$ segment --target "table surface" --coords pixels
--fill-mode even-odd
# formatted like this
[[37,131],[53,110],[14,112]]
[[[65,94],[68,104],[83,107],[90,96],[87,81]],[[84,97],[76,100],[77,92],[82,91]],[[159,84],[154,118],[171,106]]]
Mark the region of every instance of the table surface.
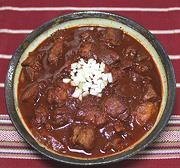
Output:
[[57,0],[46,0],[42,1],[30,0],[26,1],[20,0],[0,0],[0,167],[5,168],[20,167],[25,166],[26,168],[31,167],[42,167],[46,168],[53,167],[69,167],[46,158],[41,155],[24,142],[24,141],[16,131],[11,122],[7,113],[4,95],[4,82],[9,61],[11,58],[13,53],[20,43],[31,31],[45,22],[53,18],[63,14],[75,11],[93,10],[110,12],[130,18],[136,21],[152,32],[162,44],[167,52],[172,62],[177,80],[176,99],[175,107],[170,120],[166,127],[154,142],[147,148],[131,158],[122,162],[110,165],[115,168],[118,167],[138,168],[146,166],[146,168],[153,167],[164,168],[172,166],[174,168],[179,167],[180,161],[180,103],[177,102],[180,101],[180,0],[174,0],[169,1],[165,0],[135,0],[131,1],[105,0],[81,0],[77,1]]

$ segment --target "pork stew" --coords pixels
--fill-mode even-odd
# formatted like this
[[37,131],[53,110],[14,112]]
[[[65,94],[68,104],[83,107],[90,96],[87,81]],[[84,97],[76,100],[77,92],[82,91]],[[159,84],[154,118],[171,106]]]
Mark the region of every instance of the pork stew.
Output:
[[[147,50],[137,41],[133,38],[119,29],[90,26],[91,27],[76,27],[57,31],[40,44],[34,51],[30,52],[27,58],[22,62],[22,69],[19,77],[18,92],[18,100],[20,111],[27,126],[36,140],[51,150],[61,155],[85,158],[90,157],[102,157],[122,151],[135,143],[149,131],[153,126],[155,122],[160,108],[162,97],[161,79],[155,64]],[[77,75],[77,68],[72,70],[72,64],[78,66],[79,60],[84,61],[84,67],[89,65],[90,60],[96,62],[94,65],[100,69],[100,64],[104,67],[103,71],[96,71],[95,69],[89,68],[88,74],[92,79],[90,88],[94,87],[97,81],[92,78],[95,76],[108,74],[113,78],[106,81],[100,80],[104,86],[96,94],[89,89],[81,93],[77,96],[75,90],[80,88],[81,80],[76,86],[72,81],[72,74]]]

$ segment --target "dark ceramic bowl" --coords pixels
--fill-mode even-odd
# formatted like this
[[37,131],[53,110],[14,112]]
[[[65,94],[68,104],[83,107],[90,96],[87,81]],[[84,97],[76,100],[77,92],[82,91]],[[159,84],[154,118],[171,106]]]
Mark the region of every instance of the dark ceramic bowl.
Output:
[[[173,107],[175,99],[175,89],[176,85],[175,78],[172,66],[168,57],[161,45],[151,33],[147,30],[135,22],[131,20],[124,17],[108,13],[89,11],[87,12],[81,12],[73,13],[61,16],[54,19],[46,23],[33,31],[20,45],[17,49],[12,58],[10,62],[6,79],[5,88],[5,93],[6,103],[9,114],[12,121],[19,133],[31,146],[44,155],[57,161],[60,161],[66,163],[80,165],[90,165],[110,163],[123,160],[128,158],[134,155],[138,152],[146,147],[150,143],[154,140],[167,123],[170,117]],[[21,68],[21,64],[23,60],[27,57],[28,53],[34,49],[45,39],[53,32],[60,29],[78,26],[89,26],[87,25],[107,27],[112,27],[121,29],[127,33],[132,36],[137,40],[148,50],[157,66],[162,82],[162,87],[163,91],[162,102],[158,117],[155,124],[153,128],[148,132],[137,142],[128,148],[123,151],[119,153],[105,157],[97,158],[78,158],[67,156],[60,155],[51,151],[47,149],[41,144],[36,141],[23,120],[20,112],[18,107],[17,96],[17,91],[18,79]]]

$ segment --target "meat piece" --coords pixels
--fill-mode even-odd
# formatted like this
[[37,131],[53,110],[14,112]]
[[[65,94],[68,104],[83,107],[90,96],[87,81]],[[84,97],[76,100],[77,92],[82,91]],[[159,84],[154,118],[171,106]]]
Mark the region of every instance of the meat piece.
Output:
[[122,122],[118,121],[117,120],[114,124],[113,122],[113,126],[116,132],[119,132],[117,133],[124,131],[125,129],[125,128]]
[[72,135],[71,140],[74,145],[77,145],[81,147],[86,150],[90,150],[94,147],[95,137],[95,130],[92,128],[84,126],[76,126],[73,128],[73,132]]
[[92,31],[87,30],[83,32],[80,34],[80,36],[82,41],[85,42],[94,42],[94,39]]
[[80,47],[79,52],[81,56],[82,57],[86,59],[92,58],[92,53],[93,47],[92,43],[85,43],[84,45]]
[[106,41],[104,42],[109,43],[113,45],[117,45],[121,44],[122,38],[123,40],[123,35],[122,31],[121,31],[117,29],[110,28],[106,28],[108,29],[106,30],[104,36],[103,37],[103,41]]
[[66,147],[62,144],[64,143],[62,143],[54,137],[48,134],[47,137],[45,137],[47,141],[46,143],[50,144],[48,145],[50,146],[54,149],[53,150],[57,151],[61,151],[62,152],[66,151],[65,148]]
[[54,44],[51,50],[50,51],[48,58],[49,63],[53,65],[57,66],[59,57],[61,57],[63,52],[63,44],[62,39],[58,39]]
[[66,150],[66,148],[64,144],[64,140],[63,142],[62,138],[60,142],[59,139],[58,139],[48,131],[45,129],[40,130],[42,131],[38,131],[34,129],[33,129],[36,140],[38,140],[38,142],[40,142],[47,145],[47,146],[52,148],[54,150],[60,152],[58,151],[65,152]]
[[58,127],[68,124],[68,123],[71,119],[71,117],[70,113],[67,109],[62,107],[63,108],[59,108],[55,110],[52,114],[52,124],[56,127]]
[[148,58],[146,54],[144,52],[141,54],[138,53],[136,56],[136,61],[139,62],[140,62]]
[[33,84],[26,88],[22,95],[22,100],[24,101],[32,99],[36,99],[37,95],[38,95],[39,89],[38,83],[34,83],[36,84]]
[[24,70],[24,69],[23,67],[19,78],[19,80],[22,84],[23,83],[25,82],[26,78]]
[[154,87],[150,84],[147,85],[147,90],[145,94],[143,99],[146,100],[153,99],[151,98],[156,98],[157,96],[157,95],[154,89],[152,88]]
[[90,95],[87,96],[83,97],[81,104],[82,107],[86,108],[87,104],[88,104],[88,105],[93,107],[94,106],[98,106],[99,102],[100,104],[101,98],[96,96]]
[[124,70],[124,69],[129,68],[133,66],[133,60],[129,58],[123,58],[125,59],[121,60],[121,69]]
[[122,69],[118,68],[113,68],[111,71],[113,79],[113,83],[114,83],[119,80],[124,76],[124,71]]
[[100,126],[106,123],[107,119],[107,117],[106,113],[105,113],[101,111],[100,110],[100,109],[96,107],[91,107],[93,108],[84,109],[79,111],[77,114],[78,117],[83,118],[84,121],[92,123],[95,125]]
[[33,66],[36,61],[37,61],[38,57],[35,57],[33,54],[33,52],[29,52],[29,54],[27,58],[23,61],[21,65],[24,66]]
[[33,81],[38,75],[38,74],[34,69],[29,66],[26,66],[25,68],[27,76],[29,77],[27,78],[31,80],[29,81]]
[[68,96],[67,92],[67,88],[62,85],[63,86],[59,86],[54,88],[49,89],[48,92],[47,98],[49,103],[51,104],[52,103],[61,103],[66,100]]
[[98,59],[102,62],[103,62],[107,65],[110,65],[115,63],[120,60],[120,56],[114,51],[105,47],[101,46],[103,47],[99,47],[96,51],[96,55]]
[[137,53],[136,49],[132,46],[130,46],[128,47],[122,51],[122,54],[124,57],[125,58],[121,59],[121,69],[124,69],[129,68],[133,66],[133,60]]
[[134,68],[137,73],[144,73],[150,71],[152,68],[152,64],[149,62],[145,62],[141,63],[136,63],[136,66]]
[[123,142],[121,138],[116,138],[112,140],[112,147],[116,150],[121,150],[125,147],[124,146]]
[[42,105],[38,106],[35,110],[35,116],[33,118],[32,122],[34,125],[38,127],[43,125],[43,123],[44,125],[48,117],[48,110],[46,106]]
[[69,97],[66,102],[66,107],[72,110],[77,110],[79,108],[81,101],[79,99],[71,97]]
[[130,71],[129,74],[129,79],[134,82],[142,83],[144,81],[145,77],[139,74],[134,72],[135,71]]
[[156,103],[149,102],[145,102],[145,103],[140,104],[135,110],[133,113],[134,118],[135,116],[136,121],[139,125],[144,126],[146,123],[151,117],[158,109],[158,107]]
[[31,52],[24,62],[22,64],[25,74],[25,76],[29,76],[27,77],[32,81],[37,78],[39,74],[42,69],[41,58],[45,55],[42,53],[37,53],[37,55],[34,54],[34,52]]
[[118,98],[114,97],[110,97],[106,99],[104,103],[104,111],[110,115],[111,117],[115,118],[119,118],[121,120],[125,120],[128,116],[129,115],[127,109],[127,108]]
[[124,57],[127,57],[132,59],[137,55],[137,51],[133,46],[129,46],[125,49],[124,49],[122,53],[123,53]]
[[29,77],[27,79],[31,80],[29,81],[34,81],[34,79],[36,79],[38,77],[39,73],[41,70],[42,69],[40,63],[39,62],[35,62],[37,63],[32,66],[24,66],[23,70],[24,69],[25,76]]
[[113,125],[114,124],[109,123],[111,124],[107,124],[103,129],[103,132],[102,133],[104,137],[108,140],[112,138],[115,134],[116,133],[114,128]]

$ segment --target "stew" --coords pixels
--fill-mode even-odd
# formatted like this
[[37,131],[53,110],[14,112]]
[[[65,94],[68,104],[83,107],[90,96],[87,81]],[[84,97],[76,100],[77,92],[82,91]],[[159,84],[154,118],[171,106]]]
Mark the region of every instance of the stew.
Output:
[[19,77],[18,92],[18,99],[19,107],[25,122],[35,138],[40,143],[59,154],[80,157],[100,157],[109,155],[124,150],[136,142],[142,137],[152,128],[156,120],[159,110],[162,98],[161,80],[156,66],[151,56],[143,46],[135,39],[121,30],[112,28],[91,26],[87,27],[76,27],[63,30],[59,30],[55,32],[38,46],[34,51],[30,52],[28,56],[22,63],[22,69]]

